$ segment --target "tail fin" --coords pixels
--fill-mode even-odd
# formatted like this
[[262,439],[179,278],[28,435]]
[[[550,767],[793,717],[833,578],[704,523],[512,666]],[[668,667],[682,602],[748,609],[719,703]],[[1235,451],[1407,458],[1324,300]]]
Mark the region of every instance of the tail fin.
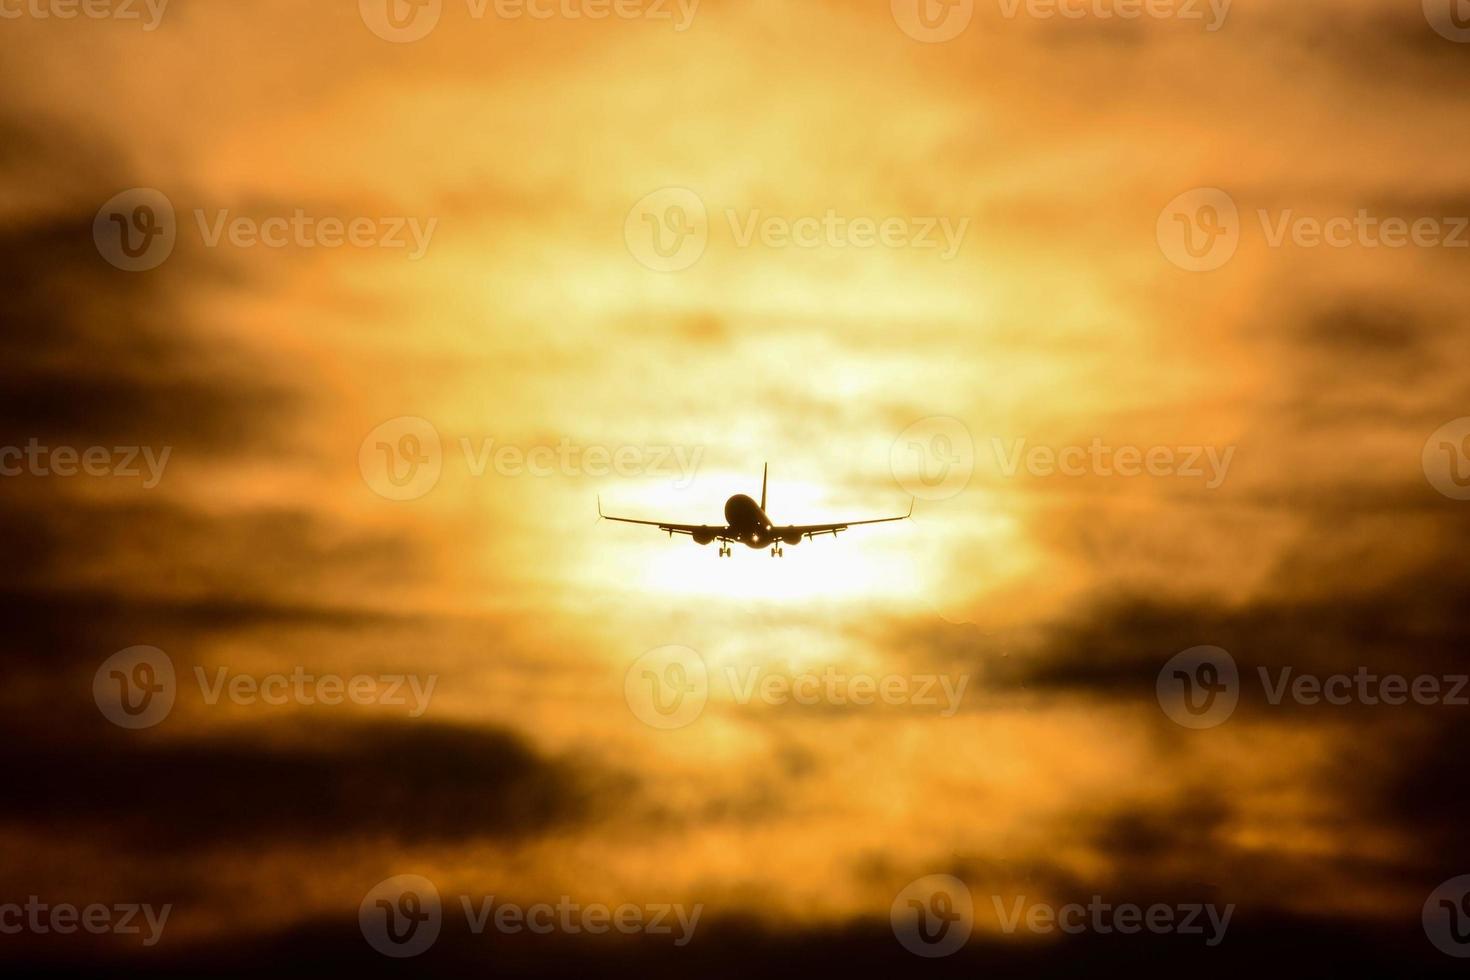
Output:
[[767,481],[769,465],[768,463],[764,466],[763,474],[762,487],[760,505],[762,512],[766,511]]

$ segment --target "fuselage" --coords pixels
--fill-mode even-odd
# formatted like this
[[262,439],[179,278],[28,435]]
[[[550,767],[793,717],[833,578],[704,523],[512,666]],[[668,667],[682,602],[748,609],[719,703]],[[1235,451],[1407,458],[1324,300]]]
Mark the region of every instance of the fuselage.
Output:
[[764,548],[775,540],[771,534],[772,523],[756,501],[745,495],[736,495],[729,498],[725,504],[724,513],[731,536],[753,549]]

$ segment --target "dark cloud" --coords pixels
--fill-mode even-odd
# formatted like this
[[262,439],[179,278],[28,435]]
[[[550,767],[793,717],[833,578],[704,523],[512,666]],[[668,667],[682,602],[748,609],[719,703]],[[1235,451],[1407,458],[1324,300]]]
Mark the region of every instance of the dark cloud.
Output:
[[1254,971],[1313,976],[1352,974],[1458,976],[1456,962],[1429,947],[1416,920],[1409,927],[1345,926],[1309,916],[1290,916],[1268,921],[1239,908],[1221,945],[1208,949],[1200,936],[1106,935],[1052,936],[1049,941],[975,934],[961,951],[944,959],[920,961],[898,944],[886,922],[867,920],[829,929],[778,928],[707,908],[690,944],[675,948],[671,936],[505,935],[491,929],[476,937],[467,930],[461,909],[448,904],[444,929],[430,950],[408,962],[387,959],[369,948],[357,928],[356,908],[273,935],[133,952],[98,943],[89,950],[74,942],[16,962],[41,977],[84,968],[92,975],[138,970],[155,977],[196,976],[316,975],[325,970],[360,976],[401,976],[407,964],[417,976],[461,976],[485,973],[521,977],[743,977],[755,972],[785,977],[824,976],[885,977],[915,974],[942,977],[1074,975],[1083,963],[1089,976],[1181,975],[1230,978]]
[[[929,971],[967,976],[1059,973],[1430,972],[1454,966],[1427,946],[1412,898],[1470,867],[1463,838],[1465,709],[1271,705],[1253,682],[1227,729],[1187,733],[1153,705],[1157,671],[1174,652],[1206,643],[1230,649],[1242,669],[1464,671],[1467,512],[1418,482],[1418,446],[1470,391],[1453,369],[1464,327],[1449,274],[1459,254],[1400,255],[1388,287],[1306,259],[1243,254],[1232,268],[1155,296],[1153,221],[1163,199],[1206,178],[1231,188],[1244,208],[1349,200],[1408,218],[1470,211],[1454,179],[1401,191],[1429,150],[1396,146],[1412,128],[1389,119],[1463,104],[1470,49],[1434,35],[1415,4],[1236,6],[1218,35],[1177,23],[984,21],[951,45],[910,44],[882,2],[857,13],[831,2],[832,50],[759,22],[753,35],[780,72],[777,113],[721,122],[697,64],[682,62],[678,105],[635,94],[636,116],[612,120],[625,93],[562,62],[552,25],[445,25],[426,47],[380,45],[347,3],[325,17],[183,4],[173,38],[207,40],[205,62],[252,55],[251,84],[189,85],[195,57],[155,45],[156,63],[95,51],[96,79],[34,88],[96,124],[0,120],[0,422],[5,444],[170,445],[185,481],[158,494],[26,477],[0,483],[0,533],[15,555],[0,581],[5,830],[61,854],[42,885],[82,876],[219,910],[242,891],[199,867],[253,862],[289,867],[272,924],[247,934],[239,922],[148,954],[26,936],[6,956],[17,969],[192,975],[401,970],[364,947],[350,902],[328,916],[298,898],[332,886],[299,852],[344,854],[342,870],[423,848],[483,875],[479,841],[504,851],[522,883],[558,877],[536,845],[564,831],[598,887],[670,866],[741,905],[717,910],[688,950],[651,938],[467,936],[461,923],[413,967],[432,975],[906,973],[918,967],[878,915],[822,930],[737,917],[811,886],[794,871],[633,845],[606,826],[657,839],[706,828],[731,833],[873,821],[859,854],[819,853],[875,892],[946,867],[982,888],[1034,887],[1059,900],[1226,901],[1248,893],[1227,943],[1094,936],[1031,944],[984,937]],[[578,414],[630,435],[596,371],[624,356],[652,379],[695,379],[685,391],[634,376],[663,419],[704,423],[716,443],[802,446],[818,459],[935,414],[965,415],[980,440],[1005,413],[1094,430],[1197,422],[1184,380],[1137,383],[1156,350],[1208,362],[1242,428],[1235,480],[1215,495],[1151,486],[1138,508],[1117,482],[1081,481],[1062,494],[1021,477],[1003,519],[1031,523],[1018,543],[1041,554],[1028,600],[1052,588],[1051,570],[1081,570],[1063,612],[1016,629],[870,617],[854,628],[803,606],[807,636],[856,628],[875,661],[976,676],[955,727],[923,730],[897,711],[818,743],[835,710],[710,713],[690,739],[725,724],[732,747],[765,735],[764,751],[717,753],[667,797],[646,791],[672,758],[650,751],[646,782],[596,763],[633,743],[586,730],[585,708],[621,710],[612,664],[626,644],[515,662],[543,717],[587,753],[550,754],[509,729],[422,721],[367,721],[318,712],[176,717],[144,734],[114,729],[90,701],[92,673],[110,652],[143,642],[166,648],[185,677],[197,666],[412,660],[443,666],[490,649],[465,679],[495,684],[530,632],[548,649],[595,580],[553,568],[552,548],[533,552],[489,601],[525,607],[514,629],[383,611],[422,607],[431,545],[318,489],[297,495],[272,461],[351,476],[354,441],[335,430],[334,385],[403,394],[391,372],[436,389],[451,362],[485,365],[463,402],[495,425],[497,383],[528,384],[557,403],[526,429],[549,445]],[[793,173],[755,167],[758,196],[851,195],[855,206],[973,214],[996,258],[917,281],[844,257],[832,296],[889,280],[910,317],[824,310],[816,264],[747,252],[739,264],[771,261],[752,297],[651,291],[552,242],[569,203],[614,215],[594,240],[616,243],[626,187],[645,187],[640,151],[680,170],[704,166],[685,132],[723,132],[712,175],[749,160],[794,161]],[[185,243],[161,270],[132,276],[104,263],[90,237],[97,205],[178,165],[240,192],[235,214],[287,214],[312,193],[319,214],[379,209],[394,186],[483,232],[483,265],[452,259],[429,302],[392,276],[323,276],[310,293],[282,293],[269,269]],[[1129,772],[1094,800],[1072,774],[1029,764],[1071,754],[1066,743],[1008,758],[957,758],[951,733],[995,707],[1068,711],[1067,722],[1126,744]],[[362,336],[320,342],[341,364],[302,364],[213,320],[235,298],[268,300],[279,317],[328,308]],[[876,806],[804,798],[864,746],[892,736],[895,717],[940,788],[874,772]],[[1010,809],[1045,822],[1028,847],[954,852],[968,812]],[[566,295],[587,321],[601,302],[612,346],[534,321],[566,258],[589,275]],[[542,39],[498,68],[532,99],[463,126],[464,110],[506,102],[488,82],[484,44]],[[912,867],[890,832],[911,791],[937,837],[933,867]],[[876,124],[857,136],[822,130],[806,88],[860,98]],[[459,120],[429,156],[381,142],[406,116]],[[739,18],[724,12],[722,78],[713,91],[752,92],[761,66],[738,59]],[[251,502],[208,494],[213,465],[261,469],[263,492]],[[123,112],[104,82],[157,72],[158,106]],[[983,547],[965,539],[937,560],[980,592],[988,571]],[[730,632],[781,648],[780,622],[748,607]],[[1372,911],[1299,911],[1336,884]],[[1212,323],[1209,284],[1239,287],[1239,311]],[[831,77],[851,32],[864,79]],[[709,627],[714,604],[650,597]],[[640,65],[659,64],[662,43],[630,29]],[[620,52],[608,33],[590,33],[599,74]],[[1027,776],[1015,799],[991,781],[991,764]],[[1261,551],[1262,568],[1234,569],[1224,543]],[[1284,784],[1244,800],[1229,789],[1263,774]],[[274,89],[315,92],[311,109],[283,108]],[[1224,756],[1240,731],[1283,735]],[[513,551],[516,514],[486,534]],[[535,255],[534,303],[513,281]],[[541,97],[573,115],[546,131]],[[1035,808],[1057,778],[1077,795]],[[1298,735],[1324,757],[1276,760],[1296,748]],[[1258,832],[1292,804],[1282,837]],[[1361,450],[1385,430],[1406,447]],[[868,467],[871,495],[900,492]],[[1097,320],[1096,335],[1047,320]],[[863,358],[892,370],[869,386]],[[701,58],[698,30],[677,50]]]
[[0,819],[61,834],[82,833],[157,853],[223,846],[232,850],[356,838],[389,840],[404,844],[540,835],[582,818],[601,806],[600,793],[630,789],[625,778],[583,769],[573,762],[543,758],[515,736],[501,731],[428,723],[317,723],[309,726],[276,723],[268,730],[234,729],[181,741],[158,738],[129,738],[103,724],[37,739],[34,730],[10,728],[4,735],[7,774],[16,791],[0,809]]
[[67,440],[79,445],[164,445],[195,453],[237,452],[288,443],[286,425],[303,406],[305,397],[287,376],[218,336],[208,338],[209,324],[192,324],[181,288],[191,275],[208,275],[208,269],[182,254],[154,273],[130,274],[107,266],[92,241],[92,211],[7,226],[0,230],[0,317],[7,325],[0,337],[0,424],[15,442]]
[[290,610],[305,607],[300,597],[308,585],[320,585],[331,579],[355,581],[368,591],[400,584],[422,570],[422,559],[413,543],[393,532],[337,528],[330,518],[310,509],[291,507],[261,507],[221,513],[139,493],[130,500],[116,503],[52,497],[43,501],[14,502],[3,522],[19,529],[19,538],[37,548],[29,563],[11,572],[11,585],[54,591],[90,581],[92,590],[111,588],[127,596],[182,595],[208,605],[240,609],[255,603]]
[[1423,498],[1431,491],[1414,489],[1365,508],[1352,502],[1298,498],[1305,524],[1299,547],[1279,556],[1277,573],[1245,603],[1180,595],[1162,586],[1152,595],[1121,589],[1096,594],[1088,604],[1061,616],[1048,626],[1005,634],[985,634],[975,624],[903,623],[890,639],[896,645],[930,652],[937,663],[964,653],[983,670],[987,685],[1087,690],[1114,696],[1152,698],[1156,673],[1174,652],[1204,644],[1229,649],[1245,671],[1288,664],[1316,671],[1350,671],[1361,665],[1377,671],[1446,671],[1461,666],[1470,628],[1456,611],[1470,593],[1470,571],[1455,558],[1455,543],[1470,532],[1470,514],[1429,500],[1413,544],[1418,549],[1413,566],[1399,574],[1353,586],[1334,564],[1343,545],[1354,549],[1365,564],[1399,552],[1392,548],[1393,522],[1385,526],[1369,521],[1378,513],[1403,513],[1393,502]]

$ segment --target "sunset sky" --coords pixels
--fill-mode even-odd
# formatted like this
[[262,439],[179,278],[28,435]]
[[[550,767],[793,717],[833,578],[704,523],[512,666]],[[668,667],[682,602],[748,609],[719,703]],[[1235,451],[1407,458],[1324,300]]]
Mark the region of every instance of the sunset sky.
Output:
[[[1273,703],[1257,674],[1465,674],[1470,502],[1447,494],[1436,451],[1470,435],[1469,276],[1470,44],[1413,0],[1234,0],[1224,16],[1119,18],[1100,0],[1051,18],[1001,0],[959,0],[969,24],[948,41],[927,37],[910,0],[639,0],[629,16],[571,17],[587,0],[541,4],[545,19],[443,0],[423,38],[399,37],[370,0],[174,0],[139,19],[37,16],[47,0],[0,3],[0,445],[138,449],[139,477],[22,471],[0,478],[0,520],[13,557],[3,581],[7,802],[0,806],[0,901],[171,903],[157,947],[121,936],[0,935],[0,961],[201,972],[291,960],[390,969],[357,931],[364,894],[395,874],[426,876],[445,899],[445,935],[417,966],[553,975],[578,962],[643,976],[769,961],[922,969],[889,929],[896,895],[925,875],[954,875],[975,896],[974,939],[946,966],[1054,969],[1143,958],[1204,973],[1244,964],[1457,966],[1426,938],[1420,910],[1440,883],[1470,872],[1463,822],[1470,706]],[[457,896],[704,906],[693,942],[468,934]],[[991,896],[1056,904],[1117,901],[1235,905],[1226,941],[1009,934]],[[734,556],[597,514],[713,525],[732,493],[757,495],[768,463],[770,516],[798,525],[914,513],[912,520]],[[829,673],[965,682],[958,705],[742,702],[729,678]],[[434,685],[425,704],[285,702],[209,697],[202,676],[403,676]],[[1172,721],[1155,687],[1170,657],[1199,646],[1227,650],[1240,669],[1240,705],[1224,724],[1196,731]],[[178,678],[168,717],[135,731],[113,723],[92,690],[107,658],[140,645],[165,652]],[[668,646],[693,650],[711,678],[703,713],[678,729],[646,724],[635,701],[642,656]],[[166,200],[172,251],[153,268],[129,272],[108,239],[114,205],[131,217],[144,191]],[[1233,253],[1202,272],[1169,236],[1177,215],[1225,200],[1235,207]],[[1169,471],[1056,470],[1028,451],[1168,451]],[[425,452],[432,485],[398,486],[378,444]],[[1433,219],[1439,244],[1383,245],[1385,220]],[[1299,220],[1355,219],[1351,242],[1316,244]],[[654,247],[689,220],[697,255]]]

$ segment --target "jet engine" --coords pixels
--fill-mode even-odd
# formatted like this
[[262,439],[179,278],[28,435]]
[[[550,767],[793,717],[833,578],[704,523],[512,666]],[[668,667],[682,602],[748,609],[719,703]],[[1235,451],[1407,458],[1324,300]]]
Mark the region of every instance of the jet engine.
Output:
[[715,536],[713,531],[706,531],[702,530],[693,532],[692,537],[695,542],[700,545],[707,545],[713,542]]
[[790,545],[798,545],[802,539],[802,534],[793,532],[782,536],[783,543]]

